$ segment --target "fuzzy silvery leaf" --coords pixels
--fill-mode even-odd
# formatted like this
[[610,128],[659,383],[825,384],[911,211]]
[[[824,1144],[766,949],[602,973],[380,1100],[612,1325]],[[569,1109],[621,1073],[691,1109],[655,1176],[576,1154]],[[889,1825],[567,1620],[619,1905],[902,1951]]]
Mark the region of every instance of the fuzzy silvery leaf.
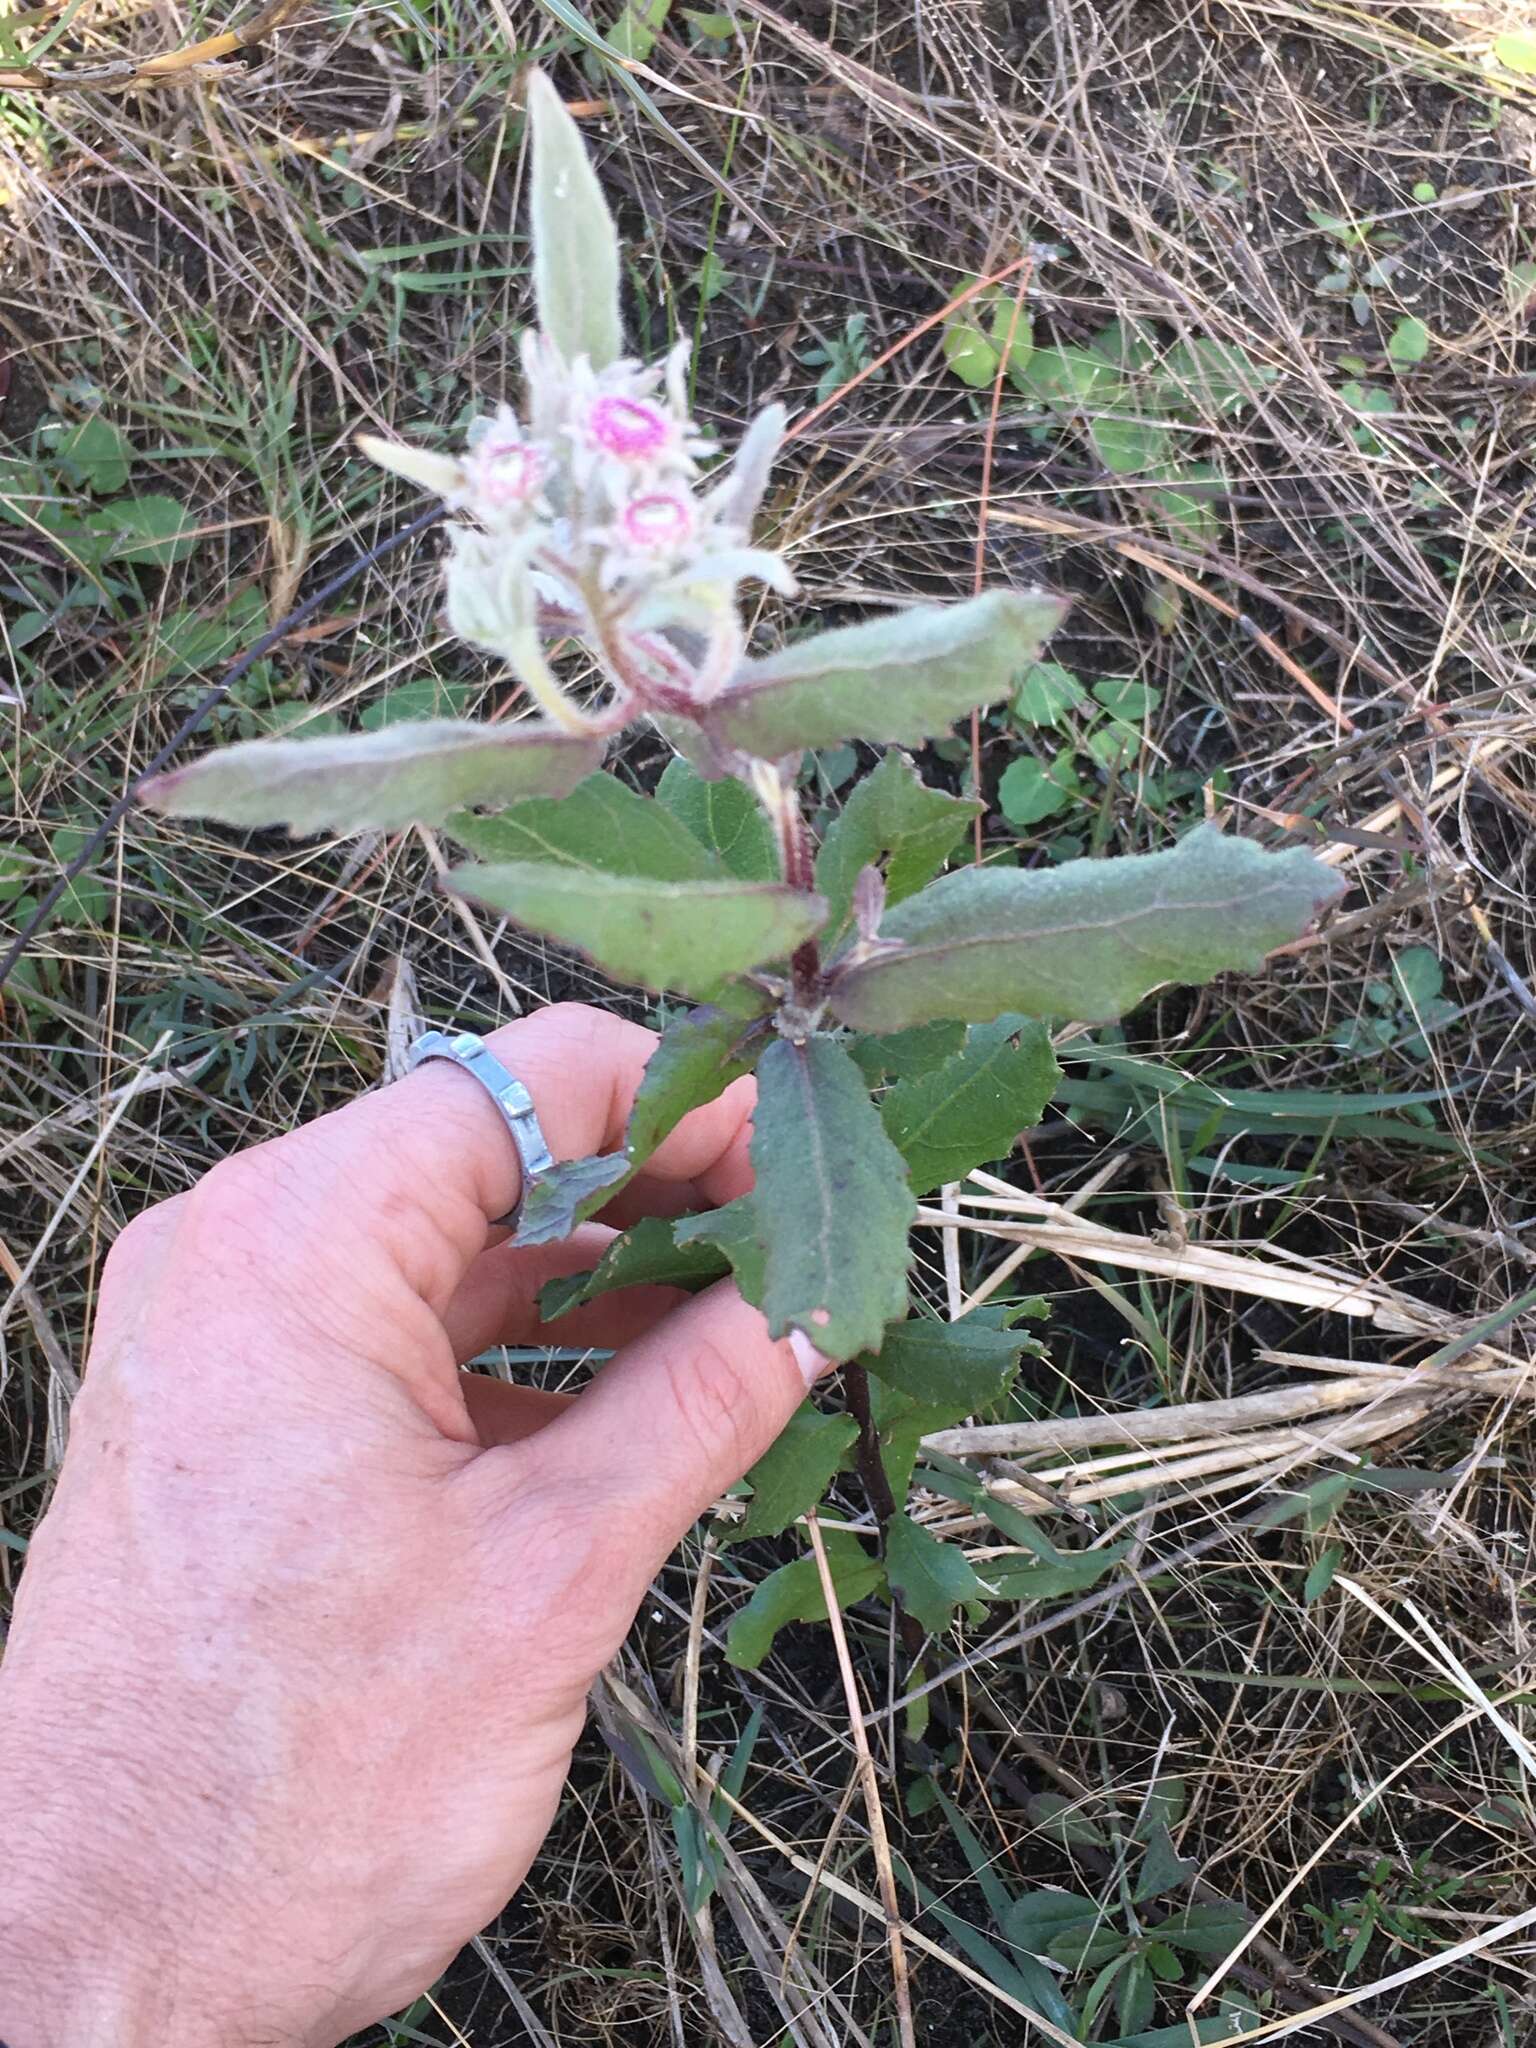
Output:
[[584,356],[594,371],[603,370],[623,353],[619,304],[620,250],[615,226],[576,125],[550,82],[538,71],[529,77],[527,97],[532,139],[531,205],[536,309],[540,330],[568,362]]
[[1038,1019],[1007,1015],[970,1029],[964,1047],[930,1071],[892,1085],[881,1101],[881,1116],[888,1134],[907,1162],[914,1192],[920,1195],[962,1177],[976,1167],[1006,1157],[1018,1135],[1038,1122],[1061,1076],[1046,1028]]
[[886,1324],[904,1315],[907,1304],[908,1232],[917,1210],[901,1157],[885,1132],[860,1073],[846,1051],[829,1037],[814,1037],[802,1045],[780,1037],[768,1046],[757,1066],[758,1094],[750,1152],[756,1183],[755,1211],[766,1253],[764,1313],[775,1338],[799,1328],[826,1357],[840,1360],[880,1346]]
[[750,1072],[768,1029],[761,1018],[745,1017],[705,1005],[670,1019],[648,1061],[632,1106],[626,1136],[626,1152],[632,1163],[642,1163],[690,1111],[716,1099],[732,1081]]
[[927,883],[941,867],[983,805],[973,800],[957,798],[923,784],[910,758],[894,749],[855,787],[843,809],[829,827],[816,861],[816,884],[830,905],[830,925],[835,931],[850,908],[856,877],[866,864],[885,863],[886,902],[893,907]]
[[631,1171],[624,1154],[591,1156],[558,1163],[546,1172],[528,1189],[515,1234],[515,1242],[521,1249],[569,1239],[578,1224],[601,1208]]
[[788,417],[783,405],[775,402],[755,416],[738,446],[727,476],[711,494],[721,524],[735,529],[745,536],[749,534],[765,495],[772,467],[782,445]]
[[887,915],[881,940],[901,942],[901,949],[847,969],[835,982],[830,1004],[840,1020],[858,1029],[889,1033],[939,1017],[985,1021],[1012,1010],[1036,1017],[1102,1022],[1118,1018],[1162,982],[1202,983],[1227,970],[1258,970],[1268,951],[1301,935],[1346,886],[1336,874],[1299,848],[1275,853],[1202,824],[1170,851],[1110,860],[1076,859],[1049,870],[965,869],[944,877]]
[[681,755],[670,761],[657,787],[657,798],[732,874],[749,881],[767,881],[777,877],[780,865],[773,830],[749,788],[730,777],[706,781]]
[[732,1530],[730,1540],[740,1542],[779,1534],[817,1506],[857,1436],[858,1424],[851,1415],[824,1413],[809,1401],[802,1405],[765,1455],[746,1474],[754,1492],[745,1519]]
[[[826,1620],[827,1612],[824,1587],[816,1558],[807,1555],[777,1569],[757,1586],[751,1598],[733,1617],[726,1637],[726,1660],[738,1669],[755,1670],[767,1659],[779,1630],[793,1622]],[[823,1537],[828,1570],[839,1609],[873,1593],[885,1580],[882,1562],[865,1551],[853,1533],[829,1527]]]
[[947,1628],[957,1608],[986,1598],[987,1590],[958,1545],[942,1541],[904,1514],[897,1514],[886,1528],[886,1567],[892,1594],[929,1634],[939,1635]]
[[787,956],[825,922],[825,907],[819,897],[778,885],[713,882],[659,883],[644,877],[594,875],[526,861],[453,869],[447,880],[455,891],[507,914],[523,926],[578,947],[609,975],[659,991],[676,990],[707,1002],[729,978]]
[[1041,593],[995,591],[954,606],[920,605],[880,619],[815,635],[740,667],[725,693],[700,716],[703,729],[717,744],[766,760],[854,739],[915,745],[946,731],[963,712],[1010,696],[1019,674],[1036,656],[1065,611],[1064,601]]
[[203,817],[239,827],[286,825],[294,834],[398,828],[414,823],[436,824],[462,805],[506,803],[534,795],[563,796],[601,765],[603,742],[534,722],[501,726],[439,720],[392,724],[376,731],[336,737],[260,739],[225,747],[140,785],[140,800],[166,815]]
[[441,497],[447,498],[460,487],[462,465],[455,459],[365,433],[357,435],[356,444],[362,454],[380,467]]
[[562,1276],[546,1283],[538,1295],[540,1320],[551,1322],[592,1300],[613,1291],[637,1286],[666,1286],[692,1291],[726,1275],[729,1263],[722,1252],[703,1242],[679,1246],[674,1239],[672,1219],[645,1217],[609,1243],[595,1268],[588,1272]]

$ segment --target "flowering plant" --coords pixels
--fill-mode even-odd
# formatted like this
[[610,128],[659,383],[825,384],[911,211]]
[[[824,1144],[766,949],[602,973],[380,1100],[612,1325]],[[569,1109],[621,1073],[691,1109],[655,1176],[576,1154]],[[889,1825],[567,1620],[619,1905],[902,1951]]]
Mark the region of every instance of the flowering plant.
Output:
[[[754,1194],[709,1215],[642,1223],[616,1240],[595,1272],[549,1291],[550,1315],[607,1288],[652,1281],[695,1286],[731,1270],[779,1335],[798,1328],[834,1360],[861,1360],[894,1402],[935,1384],[966,1413],[1001,1393],[1025,1343],[982,1315],[954,1327],[908,1320],[909,1237],[918,1197],[999,1156],[1041,1115],[1057,1076],[1046,1019],[1113,1020],[1158,984],[1257,966],[1338,894],[1335,875],[1299,849],[1276,853],[1203,824],[1165,852],[1037,869],[979,865],[941,872],[983,804],[927,786],[903,748],[943,735],[960,715],[1007,698],[1064,610],[1042,591],[995,590],[954,606],[921,604],[752,653],[738,598],[753,579],[793,597],[796,583],[781,553],[754,543],[753,528],[786,424],[778,405],[757,414],[726,463],[690,416],[687,345],[648,367],[622,353],[619,240],[576,129],[550,85],[536,74],[529,83],[536,326],[522,337],[523,403],[477,421],[457,458],[365,436],[371,458],[442,497],[452,512],[446,610],[455,633],[509,665],[540,714],[505,726],[440,720],[335,738],[264,740],[219,750],[144,789],[159,810],[306,832],[439,824],[475,857],[449,883],[533,930],[580,948],[612,976],[693,1001],[666,1025],[618,1154],[563,1163],[527,1204],[522,1240],[558,1238],[601,1207],[688,1110],[755,1071]],[[803,752],[852,740],[889,747],[816,846],[801,809],[797,780]],[[652,797],[601,771],[606,748],[639,720],[658,726],[678,751]],[[876,1491],[882,1455],[866,1389],[857,1424]],[[818,1491],[851,1436],[809,1458]],[[583,680],[556,670],[555,643],[584,651]],[[795,1514],[808,1504],[793,1486],[775,1496]]]

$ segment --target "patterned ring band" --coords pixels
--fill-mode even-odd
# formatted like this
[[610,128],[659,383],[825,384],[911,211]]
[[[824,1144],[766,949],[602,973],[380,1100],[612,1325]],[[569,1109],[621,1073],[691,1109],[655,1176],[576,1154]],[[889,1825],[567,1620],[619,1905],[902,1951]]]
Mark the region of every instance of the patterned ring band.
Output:
[[521,1164],[521,1188],[516,1205],[506,1216],[495,1220],[498,1226],[516,1229],[530,1191],[555,1165],[528,1090],[490,1051],[481,1037],[471,1032],[449,1034],[433,1029],[422,1034],[411,1046],[407,1061],[411,1070],[434,1058],[451,1061],[473,1077],[490,1095],[509,1130]]

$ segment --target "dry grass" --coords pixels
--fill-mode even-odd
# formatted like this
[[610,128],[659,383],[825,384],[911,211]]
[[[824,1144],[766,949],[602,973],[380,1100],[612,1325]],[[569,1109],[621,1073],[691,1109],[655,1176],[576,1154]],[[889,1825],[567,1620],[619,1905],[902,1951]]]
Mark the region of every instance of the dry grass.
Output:
[[[1021,1195],[1067,1205],[1080,1226],[965,1206],[971,1225],[923,1235],[922,1279],[936,1305],[992,1287],[1051,1295],[1050,1362],[1028,1372],[1035,1414],[1222,1400],[1300,1381],[1298,1354],[1387,1375],[1517,1300],[1532,1283],[1533,476],[1536,81],[1487,69],[1508,8],[1135,4],[734,5],[728,36],[695,36],[680,11],[630,80],[578,46],[572,6],[389,0],[368,10],[307,6],[239,62],[179,69],[130,90],[0,94],[0,494],[0,655],[15,674],[8,912],[41,889],[218,668],[183,616],[228,607],[235,646],[406,517],[407,503],[348,453],[358,426],[454,425],[508,385],[525,297],[517,74],[542,52],[589,119],[634,254],[633,305],[649,344],[697,319],[701,268],[712,283],[698,405],[726,428],[772,395],[811,415],[825,348],[864,323],[833,384],[889,359],[806,420],[771,511],[815,610],[836,614],[903,590],[967,591],[979,541],[990,580],[1051,580],[1078,596],[1056,657],[1086,676],[1137,676],[1162,693],[1143,746],[1074,813],[1025,836],[1027,855],[1064,825],[1113,850],[1158,844],[1216,774],[1253,831],[1315,817],[1356,887],[1333,931],[1259,981],[1151,1004],[1126,1037],[1139,1059],[1273,1095],[1269,1115],[1168,1091],[1147,1068],[1068,1066],[1074,1089],[1008,1172]],[[1156,1778],[1186,1781],[1175,1845],[1213,1892],[1276,1912],[1228,1979],[1274,2024],[1430,1958],[1427,1971],[1303,2029],[1362,2048],[1515,2048],[1536,2030],[1521,1917],[1536,1897],[1536,1816],[1525,1771],[1532,1578],[1529,1318],[1493,1336],[1495,1384],[1418,1401],[1369,1455],[1419,1476],[1276,1528],[1265,1517],[1288,1491],[1362,1455],[1334,1436],[1248,1458],[1226,1422],[1206,1437],[1232,1484],[1121,1496],[1084,1529],[1094,1479],[1038,1459],[995,1482],[1050,1487],[1063,1539],[1133,1542],[1109,1585],[1002,1615],[929,1656],[922,1694],[878,1613],[847,1623],[894,1853],[949,1911],[984,1929],[989,1906],[950,1816],[903,1805],[930,1778],[952,1797],[1008,1890],[1074,1885],[1122,1925],[1124,1843]],[[7,1180],[0,1532],[23,1541],[59,1456],[103,1249],[127,1217],[229,1151],[378,1079],[403,968],[424,1012],[480,1020],[598,983],[571,964],[445,905],[430,841],[247,846],[129,814],[5,997],[0,1152]],[[392,2038],[438,2042],[886,2041],[894,2021],[886,1935],[841,1678],[823,1634],[800,1630],[751,1678],[722,1662],[728,1615],[800,1537],[736,1551],[698,1537],[658,1584],[605,1711],[618,1731],[644,1726],[699,1806],[755,1706],[765,1717],[708,1904],[696,1903],[666,1814],[594,1740],[539,1875],[493,1935]],[[930,317],[976,276],[1022,255],[1036,340],[1083,345],[1116,319],[1237,350],[1254,374],[1240,409],[1188,390],[1162,423],[1224,482],[1200,528],[1169,526],[1146,479],[1105,469],[1081,412],[1041,425],[954,378]],[[441,637],[431,544],[353,587],[220,710],[214,730],[364,711],[406,684],[496,712],[506,688]],[[100,408],[133,437],[132,491],[175,496],[196,530],[185,559],[95,595],[44,500],[62,485],[44,427]],[[926,1911],[907,1937],[916,2039],[1015,2042],[1032,2034],[1001,1978]],[[184,50],[227,26],[218,12],[100,0],[75,16],[47,63],[108,66]],[[1410,946],[1443,963],[1447,1014],[1424,1041],[1410,1004],[1381,1044],[1379,988]],[[1381,1858],[1393,1926],[1350,1965],[1337,1943]],[[1349,290],[1318,291],[1344,245],[1312,213],[1370,227]],[[920,1503],[987,1567],[1003,1546],[935,1493]],[[1210,1277],[1230,1257],[1314,1283],[1234,1293]],[[1421,1323],[1333,1312],[1317,1270]],[[1383,351],[1405,316],[1429,327],[1427,357],[1397,376]],[[1054,735],[984,729],[986,788],[1010,759]],[[1362,1110],[1365,1095],[1439,1089],[1427,1107]],[[1160,1999],[1160,2025],[1184,2011],[1196,1975]],[[1097,1232],[1098,1260],[1072,1258],[1071,1228]],[[1362,418],[1361,386],[1390,394],[1394,410]],[[1064,1833],[1047,1791],[1090,1825]],[[1330,1546],[1334,1583],[1303,1597]]]

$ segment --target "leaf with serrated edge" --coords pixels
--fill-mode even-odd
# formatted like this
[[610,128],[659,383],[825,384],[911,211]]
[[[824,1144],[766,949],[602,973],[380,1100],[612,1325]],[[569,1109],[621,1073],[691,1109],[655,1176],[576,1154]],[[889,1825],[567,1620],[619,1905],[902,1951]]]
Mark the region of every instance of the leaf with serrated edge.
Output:
[[709,1246],[719,1252],[728,1262],[737,1286],[745,1301],[756,1307],[762,1306],[765,1282],[765,1251],[753,1195],[748,1193],[714,1210],[677,1219],[673,1226],[675,1241],[679,1247]]
[[603,370],[623,353],[619,304],[620,250],[615,226],[576,125],[550,82],[536,71],[529,78],[527,96],[532,142],[531,210],[535,297],[539,329],[569,363],[584,355],[594,371]]
[[960,1180],[975,1167],[1005,1157],[1020,1133],[1037,1123],[1061,1076],[1046,1027],[1034,1018],[1007,1016],[970,1029],[964,1047],[930,1073],[896,1083],[881,1101],[881,1115],[887,1131],[907,1162],[914,1193],[919,1196],[947,1183]]
[[505,803],[532,796],[564,796],[601,765],[603,742],[536,723],[500,727],[439,719],[387,725],[380,730],[336,737],[255,740],[227,746],[141,784],[140,800],[167,815],[211,818],[230,825],[252,827],[285,824],[292,833],[397,829],[412,823],[436,825],[460,805]]
[[744,663],[725,692],[700,716],[701,729],[715,744],[767,759],[856,739],[914,745],[947,731],[958,717],[976,707],[1006,698],[1065,612],[1064,601],[1045,594],[995,591],[954,606],[919,605],[879,620],[831,630],[794,643],[773,655]]
[[695,1289],[725,1275],[729,1262],[714,1247],[700,1243],[680,1247],[674,1240],[672,1220],[647,1216],[609,1243],[597,1265],[589,1272],[559,1277],[546,1283],[539,1295],[540,1318],[548,1323],[602,1295],[627,1287],[655,1285]]
[[989,1406],[1001,1398],[1011,1384],[1020,1357],[1030,1339],[980,1320],[979,1310],[953,1324],[918,1315],[888,1327],[879,1353],[860,1361],[896,1392],[935,1409],[958,1406],[964,1416]]
[[716,1099],[732,1081],[751,1071],[762,1040],[762,1024],[706,1005],[673,1018],[665,1028],[649,1060],[632,1105],[626,1137],[626,1153],[635,1165],[645,1160],[688,1112]]
[[916,1209],[900,1155],[887,1137],[861,1076],[845,1049],[820,1036],[800,1045],[777,1038],[761,1056],[750,1155],[756,1179],[758,1222],[766,1248],[765,1311],[773,1337],[798,1327],[828,1358],[842,1359],[881,1346],[885,1325],[905,1312],[907,1298],[908,1234]]
[[557,800],[536,798],[489,816],[457,811],[446,822],[447,832],[478,859],[490,863],[534,861],[585,872],[648,877],[657,881],[723,880],[728,872],[668,810],[607,773],[586,778],[569,795]]
[[748,1471],[747,1478],[754,1491],[745,1519],[730,1532],[732,1542],[779,1534],[816,1506],[858,1434],[856,1420],[845,1414],[824,1413],[808,1401],[798,1410],[768,1452]]
[[453,869],[446,880],[455,891],[507,914],[524,926],[580,948],[611,976],[660,991],[672,989],[707,1001],[724,980],[790,954],[825,921],[821,898],[781,886],[733,883],[659,883],[643,878],[589,875],[523,862]]
[[774,831],[750,790],[736,779],[706,780],[680,755],[669,763],[657,787],[657,799],[732,874],[750,882],[776,879],[780,869]]
[[1042,870],[966,869],[942,878],[887,916],[880,937],[901,942],[902,950],[850,968],[835,979],[830,1006],[842,1021],[860,1030],[893,1032],[940,1016],[985,1021],[1005,1011],[1094,1022],[1114,1020],[1164,982],[1202,983],[1229,969],[1257,970],[1270,950],[1299,936],[1348,885],[1302,849],[1273,853],[1204,824],[1167,852],[1102,861],[1083,859]]
[[[777,1569],[758,1585],[748,1603],[734,1615],[726,1637],[726,1660],[738,1669],[755,1670],[764,1662],[780,1629],[793,1622],[826,1620],[827,1612],[822,1581],[815,1556],[805,1556]],[[873,1593],[884,1582],[884,1569],[879,1560],[870,1556],[851,1533],[827,1528],[822,1534],[830,1578],[840,1609]]]
[[893,749],[857,786],[827,832],[816,861],[816,886],[829,902],[829,930],[835,931],[846,918],[859,872],[867,865],[883,865],[887,907],[892,907],[922,887],[939,871],[972,820],[984,807],[978,802],[954,797],[924,785],[909,757]]
[[947,1628],[956,1609],[967,1602],[985,1600],[988,1591],[958,1546],[942,1542],[904,1514],[896,1515],[886,1528],[885,1565],[893,1594],[928,1633],[938,1635]]
[[521,1248],[563,1241],[570,1236],[579,1223],[602,1207],[615,1191],[617,1183],[629,1177],[630,1167],[623,1154],[593,1156],[559,1163],[539,1177],[527,1193],[517,1227],[516,1242]]

